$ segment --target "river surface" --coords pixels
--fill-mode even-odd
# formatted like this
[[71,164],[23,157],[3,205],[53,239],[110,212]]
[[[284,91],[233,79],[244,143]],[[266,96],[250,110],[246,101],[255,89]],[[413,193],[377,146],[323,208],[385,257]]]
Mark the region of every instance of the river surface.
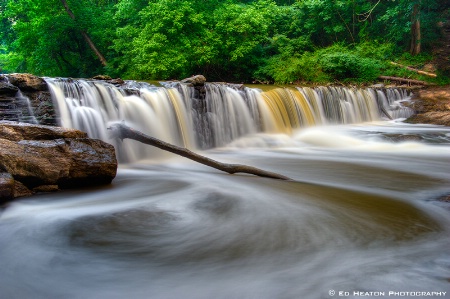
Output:
[[279,134],[259,134],[243,137],[226,146],[200,152],[219,161],[251,165],[291,177],[295,181],[280,181],[248,175],[230,175],[179,157],[173,156],[155,161],[148,160],[120,166],[117,176],[112,185],[101,188],[39,195],[16,201],[5,208],[0,215],[0,299],[123,299],[244,299],[357,298],[372,291],[372,297],[424,298],[412,292],[446,292],[426,298],[450,298],[450,198],[450,128],[382,121],[366,124],[319,127],[297,130],[290,136]]

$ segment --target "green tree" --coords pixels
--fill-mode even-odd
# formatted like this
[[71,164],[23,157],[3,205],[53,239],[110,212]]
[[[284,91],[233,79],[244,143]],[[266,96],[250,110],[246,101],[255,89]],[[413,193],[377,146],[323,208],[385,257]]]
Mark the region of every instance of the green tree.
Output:
[[[145,7],[141,8],[128,1],[118,2],[116,18],[117,22],[124,25],[117,28],[117,37],[114,41],[113,49],[119,54],[114,61],[114,67],[127,77],[135,78],[160,79],[178,78],[191,75],[195,73],[202,73],[212,80],[250,80],[268,41],[269,28],[276,5],[273,1],[261,0],[246,4],[231,1],[171,0],[162,0],[149,2]],[[130,23],[124,21],[122,13],[126,9],[134,10],[138,18]]]
[[[165,79],[189,76],[200,65],[208,63],[215,54],[215,44],[213,31],[208,30],[207,13],[204,9],[194,9],[201,8],[204,1],[163,0],[151,2],[137,13],[138,20],[117,29],[117,37],[114,41],[114,49],[120,54],[115,61],[115,66],[127,77],[153,79]],[[122,17],[119,13],[116,18],[120,22]],[[119,12],[124,4],[120,3]]]
[[[28,71],[39,75],[84,77],[106,72],[112,75],[135,79],[178,79],[202,72],[210,80],[249,82],[255,78],[270,81],[289,82],[299,80],[312,81],[335,80],[346,80],[346,76],[356,81],[371,78],[384,66],[386,60],[401,56],[410,50],[412,44],[420,45],[422,51],[429,51],[439,36],[437,24],[450,5],[449,0],[296,0],[80,0],[0,0],[0,50],[1,67],[10,71]],[[412,34],[411,28],[420,28],[420,38]],[[370,65],[376,72],[367,72]]]
[[[84,28],[79,29],[83,37],[88,44],[89,46],[95,54],[99,59],[102,64],[102,65],[106,66],[107,62],[105,58],[101,52],[100,52],[95,44],[92,40],[89,35]],[[66,0],[60,0],[70,18],[76,23],[78,20],[70,8]]]
[[222,75],[224,79],[250,81],[253,75],[254,70],[261,64],[269,46],[271,30],[271,25],[278,14],[278,9],[274,1],[266,0],[259,0],[246,5],[238,3],[225,3],[217,7],[213,14],[214,20],[214,25],[213,29],[219,42],[217,45],[218,51],[218,56],[214,61],[215,67]]
[[[6,1],[5,10],[1,21],[9,20],[12,39],[7,42],[6,48],[9,53],[15,53],[22,57],[21,69],[38,75],[55,76],[88,76],[102,71],[102,67],[86,42],[80,30],[86,30],[95,39],[97,44],[104,48],[108,39],[108,31],[102,18],[97,18],[100,12],[105,17],[105,8],[96,7],[92,1],[83,1],[86,5],[82,5],[78,2],[68,2],[75,15],[80,16],[75,20],[69,17],[61,2],[57,0],[43,0],[38,2],[30,0],[18,0],[14,1]],[[98,44],[96,39],[101,31],[101,38]]]

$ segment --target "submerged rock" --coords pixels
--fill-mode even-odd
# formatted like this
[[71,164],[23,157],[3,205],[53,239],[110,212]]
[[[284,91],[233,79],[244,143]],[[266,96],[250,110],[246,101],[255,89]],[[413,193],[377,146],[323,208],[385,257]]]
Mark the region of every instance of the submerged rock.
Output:
[[418,134],[383,134],[383,135],[386,139],[394,142],[413,141],[419,141],[423,140],[423,137]]
[[[100,140],[87,138],[87,134],[78,130],[6,121],[0,121],[0,170],[2,174],[0,178],[0,201],[6,201],[12,198],[36,192],[53,191],[62,188],[73,188],[82,186],[108,184],[112,181],[116,174],[117,164],[114,147]],[[14,190],[12,197],[9,191],[11,183],[9,176],[13,179]]]
[[107,75],[97,75],[91,78],[94,80],[99,80],[107,82],[116,86],[121,86],[125,84],[125,81],[120,78],[116,78],[114,79],[111,77]]

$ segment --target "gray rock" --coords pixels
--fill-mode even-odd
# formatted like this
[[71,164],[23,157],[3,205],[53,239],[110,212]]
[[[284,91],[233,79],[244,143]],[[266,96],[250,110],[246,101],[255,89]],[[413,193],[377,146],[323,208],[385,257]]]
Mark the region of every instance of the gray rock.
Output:
[[14,196],[14,180],[11,174],[4,172],[0,172],[0,204],[4,202],[5,201],[11,200]]
[[7,82],[0,82],[0,95],[7,97],[14,97],[17,92],[18,92],[19,88]]

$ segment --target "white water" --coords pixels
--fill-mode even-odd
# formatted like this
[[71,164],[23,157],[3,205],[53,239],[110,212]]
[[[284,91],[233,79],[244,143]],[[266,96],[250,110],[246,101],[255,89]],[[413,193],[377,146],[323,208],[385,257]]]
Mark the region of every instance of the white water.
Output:
[[[450,237],[449,204],[437,199],[450,194],[450,129],[446,127],[411,125],[390,121],[373,121],[360,124],[326,124],[316,115],[310,116],[317,124],[287,130],[285,124],[265,120],[274,129],[283,128],[270,134],[254,126],[255,133],[244,135],[221,147],[198,151],[220,161],[252,165],[291,177],[294,181],[286,182],[245,175],[229,175],[179,157],[169,156],[165,159],[140,161],[121,165],[117,177],[110,186],[95,189],[45,194],[14,202],[0,214],[0,298],[135,299],[257,299],[337,298],[340,291],[350,293],[344,298],[359,298],[354,292],[384,292],[386,298],[393,298],[388,292],[447,292],[445,296],[430,296],[426,298],[448,298],[450,293]],[[278,116],[286,122],[300,121],[286,109],[286,114]],[[258,112],[277,119],[270,107],[273,101]],[[396,134],[417,139],[398,143]],[[311,108],[322,109],[317,104],[309,103]],[[334,120],[342,120],[340,111]],[[284,104],[293,103],[284,97]],[[192,119],[193,128],[199,119]]]
[[222,84],[205,84],[206,96],[202,101],[195,96],[194,89],[182,84],[166,83],[166,87],[157,87],[147,84],[134,84],[128,89],[120,89],[110,84],[100,81],[47,79],[58,112],[59,124],[65,127],[76,128],[86,132],[91,137],[113,142],[118,152],[119,160],[128,162],[149,158],[161,158],[156,152],[146,147],[127,141],[123,144],[108,140],[107,128],[111,123],[122,121],[136,129],[152,136],[174,144],[192,149],[202,149],[223,146],[241,137],[259,132],[270,133],[290,133],[295,129],[318,125],[347,124],[379,120],[383,118],[381,106],[396,118],[410,116],[413,110],[401,106],[399,102],[409,100],[409,96],[405,91],[394,89],[381,90],[367,89],[354,89],[331,87],[284,89],[279,88],[266,92],[248,88],[241,90]]

